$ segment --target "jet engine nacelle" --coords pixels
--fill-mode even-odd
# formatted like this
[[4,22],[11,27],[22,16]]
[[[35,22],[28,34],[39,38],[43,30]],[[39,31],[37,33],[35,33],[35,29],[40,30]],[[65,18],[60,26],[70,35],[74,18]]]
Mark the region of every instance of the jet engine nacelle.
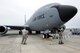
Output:
[[0,34],[5,34],[8,30],[9,29],[5,26],[0,26]]

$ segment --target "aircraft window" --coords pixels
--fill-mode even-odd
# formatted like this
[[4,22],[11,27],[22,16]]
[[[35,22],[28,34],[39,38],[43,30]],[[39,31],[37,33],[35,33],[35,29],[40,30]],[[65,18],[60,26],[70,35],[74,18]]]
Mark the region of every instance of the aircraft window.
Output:
[[41,15],[36,18],[40,19],[45,18],[44,15],[44,14]]
[[50,17],[53,17],[53,15],[50,15]]
[[33,21],[40,19],[45,18],[43,13],[42,15],[40,15],[36,17],[35,17]]

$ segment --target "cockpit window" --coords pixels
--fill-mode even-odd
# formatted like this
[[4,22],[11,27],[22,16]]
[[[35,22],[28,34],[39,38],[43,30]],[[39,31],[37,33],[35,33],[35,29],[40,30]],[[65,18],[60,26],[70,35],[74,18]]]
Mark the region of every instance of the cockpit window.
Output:
[[42,15],[40,15],[34,18],[34,21],[37,20],[45,18],[43,13]]
[[38,15],[37,19],[41,19],[44,18],[44,14],[43,14],[39,16]]

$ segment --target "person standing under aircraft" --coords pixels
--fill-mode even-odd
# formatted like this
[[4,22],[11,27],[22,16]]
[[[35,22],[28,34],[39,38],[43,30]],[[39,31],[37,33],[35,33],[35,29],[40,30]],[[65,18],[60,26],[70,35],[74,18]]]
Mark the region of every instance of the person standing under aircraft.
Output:
[[23,29],[22,32],[23,37],[22,38],[22,44],[26,44],[26,43],[28,36],[28,31],[25,29]]
[[62,33],[64,32],[60,29],[58,29],[59,37],[59,44],[64,44],[62,40],[63,38]]

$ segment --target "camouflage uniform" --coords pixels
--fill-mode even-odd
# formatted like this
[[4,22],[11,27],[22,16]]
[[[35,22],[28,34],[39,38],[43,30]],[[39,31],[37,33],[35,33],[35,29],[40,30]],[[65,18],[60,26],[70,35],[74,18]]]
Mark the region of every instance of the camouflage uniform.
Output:
[[28,37],[28,31],[25,29],[23,29],[22,32],[23,37],[22,40],[22,44],[26,44],[26,41]]
[[64,32],[60,30],[58,30],[59,36],[59,44],[64,44],[62,40],[63,38],[62,33]]

